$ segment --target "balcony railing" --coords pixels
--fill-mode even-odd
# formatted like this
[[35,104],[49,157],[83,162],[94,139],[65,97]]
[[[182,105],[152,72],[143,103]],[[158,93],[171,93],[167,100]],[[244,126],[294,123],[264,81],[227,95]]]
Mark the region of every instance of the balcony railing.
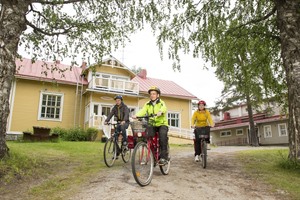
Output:
[[89,88],[91,88],[97,90],[101,90],[117,92],[134,94],[138,94],[139,92],[139,84],[136,82],[130,81],[118,80],[106,78],[93,77],[89,84]]

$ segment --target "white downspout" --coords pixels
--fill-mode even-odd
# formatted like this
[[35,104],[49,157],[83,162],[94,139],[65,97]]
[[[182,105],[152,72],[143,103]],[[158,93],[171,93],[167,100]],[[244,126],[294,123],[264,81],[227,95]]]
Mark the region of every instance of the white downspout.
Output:
[[12,85],[10,94],[9,103],[10,109],[9,116],[7,120],[8,120],[7,123],[7,127],[6,127],[7,132],[10,132],[11,130],[12,115],[14,106],[15,95],[16,87],[16,81],[14,81],[16,80],[12,81]]

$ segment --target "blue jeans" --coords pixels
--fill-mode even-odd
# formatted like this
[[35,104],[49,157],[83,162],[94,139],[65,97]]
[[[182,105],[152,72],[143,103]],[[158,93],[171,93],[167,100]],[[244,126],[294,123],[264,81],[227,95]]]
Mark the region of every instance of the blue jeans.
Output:
[[127,142],[127,138],[126,129],[127,129],[129,125],[130,124],[126,122],[126,123],[122,125],[120,124],[117,126],[117,130],[118,132],[122,132],[122,137],[123,135],[122,142],[122,143]]

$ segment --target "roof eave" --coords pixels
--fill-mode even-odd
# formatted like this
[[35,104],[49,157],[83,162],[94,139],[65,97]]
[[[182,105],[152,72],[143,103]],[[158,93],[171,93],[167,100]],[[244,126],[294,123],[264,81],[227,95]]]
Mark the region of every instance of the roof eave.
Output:
[[[64,84],[71,85],[77,85],[77,82],[75,82],[60,80],[54,79],[42,77],[31,76],[23,75],[16,74],[15,77],[18,78],[28,80],[38,81],[53,82]],[[86,85],[86,83],[82,83],[85,85]]]

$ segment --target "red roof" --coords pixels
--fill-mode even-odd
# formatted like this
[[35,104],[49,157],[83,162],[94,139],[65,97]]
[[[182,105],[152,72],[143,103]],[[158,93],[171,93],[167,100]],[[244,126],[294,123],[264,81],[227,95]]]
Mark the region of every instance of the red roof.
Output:
[[[80,81],[80,77],[82,70],[82,68],[75,66],[71,67],[70,65],[66,65],[59,62],[47,62],[38,60],[33,63],[30,59],[23,58],[22,60],[16,60],[16,68],[17,66],[16,77],[19,77],[32,80],[56,81],[67,84],[75,84]],[[188,99],[198,99],[198,98],[183,88],[172,81],[150,78],[145,77],[145,79],[137,76],[131,80],[139,83],[139,87],[140,92],[145,92],[146,94],[149,88],[154,85],[159,87],[163,95],[168,96],[179,98]],[[83,84],[88,84],[87,79],[83,79]]]
[[[223,125],[221,125],[217,123],[215,127],[211,128],[212,131],[218,130],[222,130],[227,129],[241,127],[249,126],[249,122],[244,122],[240,123],[235,123]],[[268,117],[263,119],[254,120],[255,123],[258,124],[264,123],[271,122],[279,121],[287,119],[286,116],[279,115],[275,115],[275,116]]]
[[140,92],[144,92],[147,93],[149,88],[152,86],[156,86],[160,88],[162,95],[167,96],[175,97],[179,98],[190,99],[198,99],[198,98],[183,88],[172,81],[159,79],[144,77],[146,78],[142,78],[137,75],[137,76],[132,79],[132,81],[138,82],[140,89],[139,87]]
[[[60,62],[47,62],[38,60],[33,63],[30,59],[28,59],[22,58],[22,60],[18,59],[16,61],[16,77],[21,77],[26,79],[35,80],[55,81],[67,84],[77,84],[77,81],[80,81],[80,77],[82,70],[80,67],[75,66],[71,67],[70,65],[61,64]],[[84,78],[83,83],[83,84],[87,84],[87,82]]]

